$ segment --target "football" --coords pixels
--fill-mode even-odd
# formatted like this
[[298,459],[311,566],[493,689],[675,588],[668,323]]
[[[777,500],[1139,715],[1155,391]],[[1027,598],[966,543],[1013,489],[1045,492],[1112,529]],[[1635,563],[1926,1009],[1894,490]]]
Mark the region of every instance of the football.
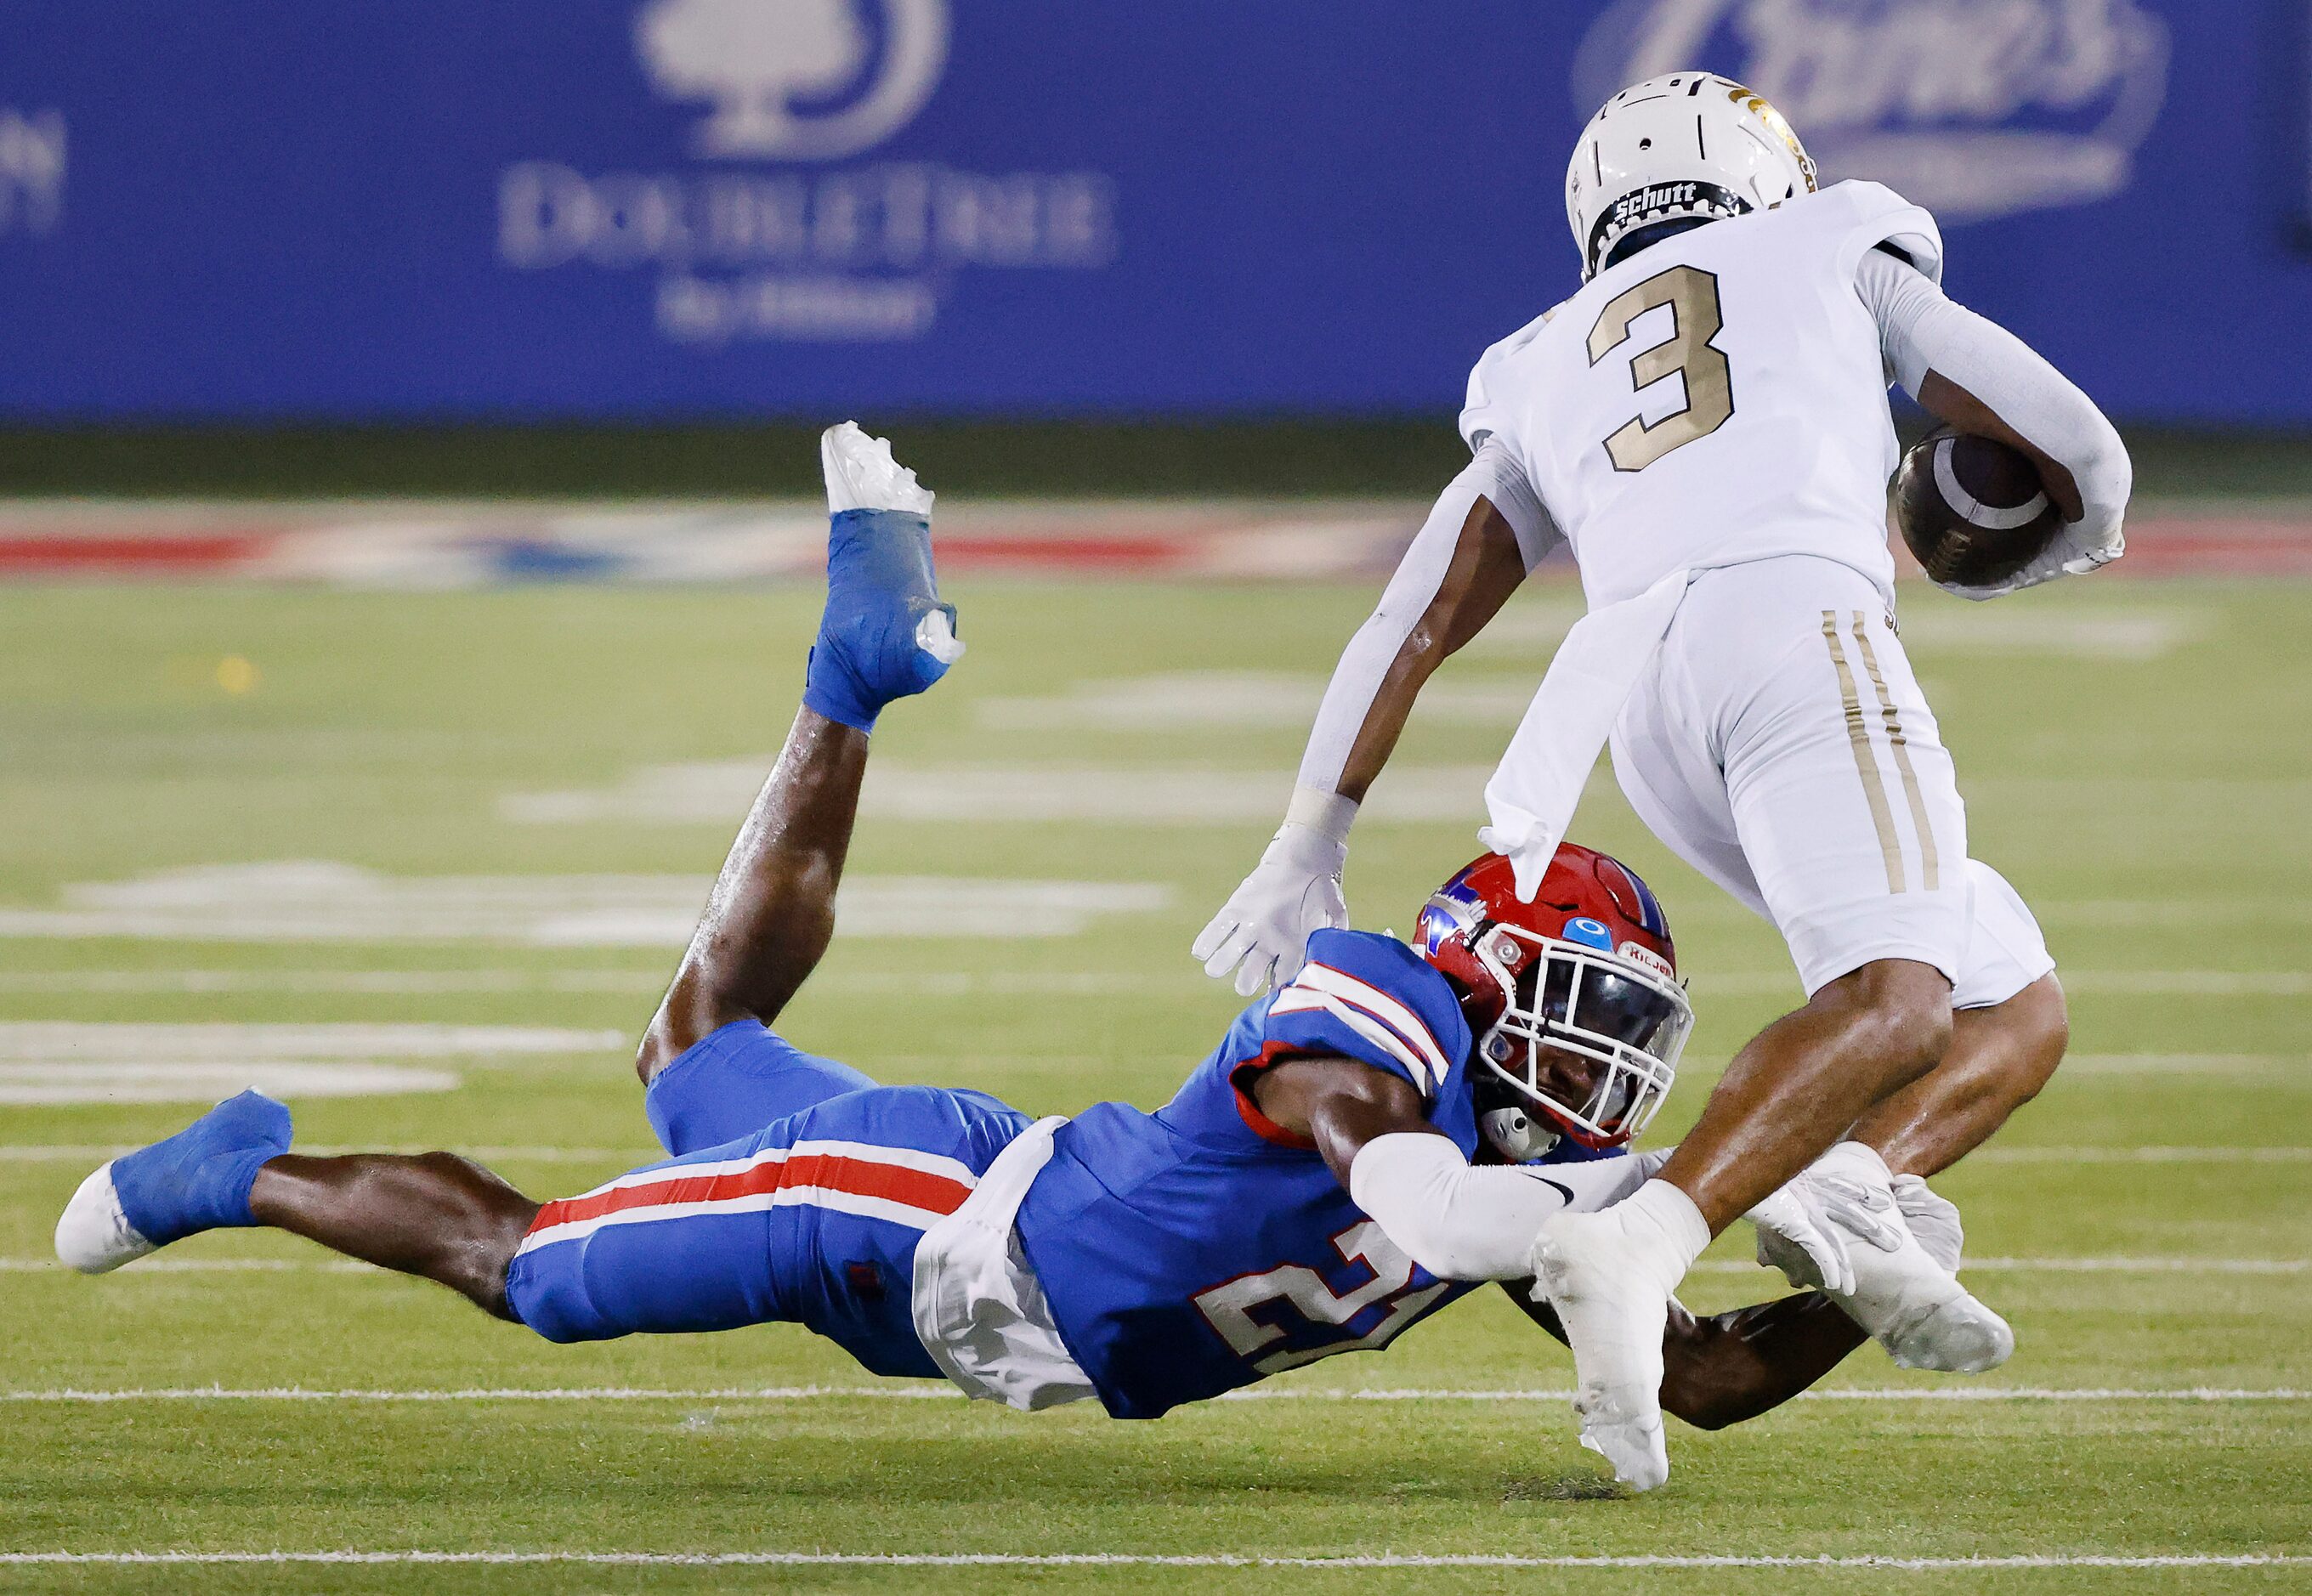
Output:
[[1930,435],[1908,451],[1897,474],[1895,518],[1905,544],[1933,581],[1957,587],[1989,587],[2014,575],[2045,548],[2062,523],[2030,459],[2010,445],[1984,436],[1943,432]]

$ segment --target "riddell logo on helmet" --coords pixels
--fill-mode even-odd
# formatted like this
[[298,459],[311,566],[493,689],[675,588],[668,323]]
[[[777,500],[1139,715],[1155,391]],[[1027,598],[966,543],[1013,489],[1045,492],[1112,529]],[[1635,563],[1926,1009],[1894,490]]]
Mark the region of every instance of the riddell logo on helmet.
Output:
[[1636,964],[1667,980],[1675,981],[1675,972],[1668,960],[1659,953],[1633,940],[1624,940],[1616,950],[1619,956]]

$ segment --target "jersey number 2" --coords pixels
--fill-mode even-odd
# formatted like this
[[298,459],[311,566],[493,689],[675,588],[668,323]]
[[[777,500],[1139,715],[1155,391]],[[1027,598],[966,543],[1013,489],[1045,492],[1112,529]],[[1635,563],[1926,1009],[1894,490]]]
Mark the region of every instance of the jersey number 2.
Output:
[[[1412,1260],[1387,1238],[1378,1224],[1368,1219],[1331,1238],[1344,1262],[1363,1262],[1372,1272],[1371,1280],[1337,1295],[1314,1269],[1293,1264],[1238,1278],[1198,1294],[1193,1301],[1231,1348],[1262,1374],[1272,1374],[1340,1353],[1384,1347],[1449,1289],[1443,1282],[1409,1292],[1414,1267]],[[1303,1319],[1318,1326],[1344,1326],[1369,1308],[1386,1304],[1389,1312],[1362,1336],[1342,1335],[1312,1347],[1262,1354],[1262,1349],[1286,1338],[1286,1328],[1253,1318],[1252,1309],[1278,1302],[1289,1303]]]
[[1616,471],[1638,472],[1676,449],[1718,430],[1734,413],[1729,363],[1724,353],[1709,342],[1722,327],[1716,275],[1682,264],[1639,283],[1607,302],[1588,337],[1588,353],[1592,367],[1628,340],[1630,325],[1643,313],[1668,305],[1675,320],[1671,337],[1629,358],[1633,388],[1642,389],[1676,373],[1683,373],[1686,407],[1650,425],[1635,416],[1603,440]]

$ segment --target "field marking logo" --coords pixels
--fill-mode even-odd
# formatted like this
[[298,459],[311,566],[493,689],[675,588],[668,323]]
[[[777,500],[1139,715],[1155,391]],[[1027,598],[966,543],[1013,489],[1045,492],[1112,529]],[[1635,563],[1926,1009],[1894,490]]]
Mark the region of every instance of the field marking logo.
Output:
[[848,0],[650,0],[635,16],[637,55],[660,92],[671,100],[711,100],[714,109],[695,134],[698,153],[711,157],[827,161],[869,149],[894,134],[920,110],[940,79],[947,57],[950,22],[943,0],[880,0],[871,7]]
[[1632,82],[1690,67],[1712,68],[1755,87],[1789,118],[1831,179],[1880,179],[1950,222],[2095,201],[2123,191],[2131,180],[2132,153],[2149,134],[2167,96],[2169,35],[2164,22],[2128,0],[1619,0],[1592,25],[1577,51],[1572,78],[1578,109],[1585,113]]

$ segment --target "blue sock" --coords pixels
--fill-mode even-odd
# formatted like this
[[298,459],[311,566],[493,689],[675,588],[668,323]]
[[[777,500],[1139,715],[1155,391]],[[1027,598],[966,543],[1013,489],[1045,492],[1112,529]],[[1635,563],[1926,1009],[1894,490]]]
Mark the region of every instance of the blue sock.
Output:
[[840,511],[830,518],[828,605],[807,667],[804,704],[829,719],[871,732],[880,709],[896,698],[923,692],[945,675],[948,666],[917,645],[916,630],[925,614],[942,609],[952,624],[955,611],[938,600],[926,517],[902,510]]
[[111,1175],[123,1216],[146,1239],[159,1246],[206,1229],[255,1225],[249,1198],[260,1166],[289,1149],[292,1115],[285,1104],[251,1089],[221,1103],[178,1134],[113,1161]]

